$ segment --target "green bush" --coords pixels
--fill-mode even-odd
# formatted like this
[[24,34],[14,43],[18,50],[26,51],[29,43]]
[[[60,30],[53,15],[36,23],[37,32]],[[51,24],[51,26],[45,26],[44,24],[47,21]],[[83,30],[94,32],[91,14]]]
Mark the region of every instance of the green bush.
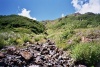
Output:
[[6,45],[6,41],[4,39],[0,39],[0,49],[4,47]]
[[38,42],[40,39],[39,38],[35,38],[35,42]]
[[85,43],[81,44],[75,45],[72,51],[72,55],[71,56],[77,61],[75,62],[80,61],[81,61],[85,63],[90,66],[93,65],[95,65],[99,60],[100,62],[100,44],[98,43],[99,44],[93,43]]
[[30,41],[30,37],[26,35],[25,34],[22,38],[25,43]]
[[67,30],[69,31],[65,31],[62,35],[62,38],[65,39],[67,39],[71,37],[72,35],[73,33],[74,35],[74,31],[72,30]]
[[25,42],[21,39],[16,39],[16,43],[17,45],[21,45]]

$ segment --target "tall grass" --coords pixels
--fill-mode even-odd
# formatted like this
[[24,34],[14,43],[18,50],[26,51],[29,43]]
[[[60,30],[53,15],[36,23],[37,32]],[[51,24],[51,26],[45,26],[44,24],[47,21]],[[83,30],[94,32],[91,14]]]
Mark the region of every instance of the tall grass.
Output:
[[[24,43],[25,42],[29,42],[31,38],[31,33],[30,35],[25,33],[16,33],[12,31],[8,31],[10,32],[0,32],[0,45],[1,49],[3,46],[10,45],[20,45]],[[34,35],[34,34],[33,33],[33,35]]]
[[76,61],[77,62],[81,62],[86,64],[90,66],[94,65],[98,62],[100,61],[100,43],[94,43],[96,42],[92,43],[94,42],[90,43],[83,43],[75,45],[73,49],[72,50],[72,54],[71,55]]

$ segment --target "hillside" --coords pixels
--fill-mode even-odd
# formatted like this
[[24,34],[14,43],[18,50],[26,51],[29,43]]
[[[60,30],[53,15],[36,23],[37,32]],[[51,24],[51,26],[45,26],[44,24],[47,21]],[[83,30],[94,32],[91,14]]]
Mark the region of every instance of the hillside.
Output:
[[[66,50],[70,52],[71,57],[75,60],[75,64],[77,65],[78,64],[82,64],[87,66],[88,67],[97,67],[95,66],[99,63],[97,62],[100,61],[100,52],[98,51],[100,46],[100,14],[96,14],[92,13],[88,12],[90,13],[82,14],[77,13],[66,16],[62,18],[59,18],[55,20],[51,21],[45,21],[46,30],[47,38],[48,38],[55,41],[58,47],[64,49],[62,50]],[[98,61],[97,59],[98,57]]]
[[[46,22],[46,26],[45,24],[47,31],[46,29],[48,36],[48,38],[54,39],[59,45],[57,46],[61,47],[61,46],[60,44],[64,44],[63,43],[66,44],[70,43],[73,44],[81,42],[81,40],[82,36],[86,38],[87,37],[89,36],[90,39],[98,39],[99,41],[100,37],[100,14],[96,14],[90,13],[83,14],[75,13],[76,14],[69,15],[62,18],[61,18],[51,21]],[[62,47],[66,47],[64,45]]]
[[33,42],[32,39],[32,37],[38,34],[40,34],[44,32],[45,28],[45,26],[40,22],[35,20],[29,19],[29,18],[17,15],[6,15],[8,16],[4,15],[5,16],[1,15],[0,16],[0,48],[4,47],[2,46],[11,45],[20,45],[24,43],[25,42],[29,42],[27,41]]
[[[74,65],[77,67],[81,66],[79,65],[81,64],[86,66],[87,67],[96,67],[96,66],[100,61],[100,14],[96,14],[92,13],[89,12],[89,13],[82,14],[78,13],[73,14],[65,16],[66,17],[59,18],[54,20],[38,21],[33,20],[28,18],[16,15],[0,16],[0,48],[3,48],[5,46],[13,45],[19,48],[23,48],[31,45],[31,48],[33,47],[32,45],[35,45],[37,51],[38,51],[38,47],[42,47],[46,48],[42,45],[45,45],[46,46],[49,41],[50,46],[56,45],[57,48],[61,50],[60,52],[58,51],[59,54],[61,52],[63,50],[66,55],[68,56],[67,61],[68,59],[71,66]],[[47,47],[44,51],[44,52],[47,51],[49,47]],[[63,56],[60,54],[61,56],[59,57]],[[61,57],[60,60],[62,60]],[[63,60],[67,60],[65,59],[63,59]],[[55,51],[58,49],[54,50]],[[57,56],[57,53],[55,53],[56,54]],[[46,44],[45,42],[46,40]],[[25,50],[27,50],[26,48]],[[48,56],[47,54],[46,56]],[[53,47],[52,48],[53,50]],[[77,66],[78,65],[80,66]]]
[[34,33],[43,33],[44,29],[44,27],[42,23],[40,23],[37,21],[24,17],[18,15],[14,15],[2,16],[1,14],[0,19],[0,30],[4,30],[2,31],[7,30],[12,30],[18,32],[20,29],[21,28],[25,29]]
[[90,13],[83,14],[75,13],[76,14],[69,15],[62,18],[57,19],[52,21],[47,21],[47,22],[45,21],[46,30],[47,38],[48,38],[55,41],[57,46],[60,48],[63,48],[61,49],[69,51],[72,58],[74,58],[74,61],[76,65],[78,64],[82,64],[87,66],[88,67],[96,67],[98,66],[94,66],[98,64],[99,61],[100,63],[100,49],[99,51],[100,43],[100,14],[96,14]]

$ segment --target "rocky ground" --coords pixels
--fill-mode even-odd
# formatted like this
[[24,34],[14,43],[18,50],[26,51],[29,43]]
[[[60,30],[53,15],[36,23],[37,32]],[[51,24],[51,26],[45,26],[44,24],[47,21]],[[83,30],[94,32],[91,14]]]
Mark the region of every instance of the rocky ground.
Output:
[[28,46],[25,48],[17,48],[14,46],[7,46],[0,50],[0,67],[87,67],[83,65],[81,65],[75,66],[74,64],[74,60],[71,58],[69,54],[62,50],[57,48],[55,45],[55,43],[50,40],[46,40],[48,41],[42,44],[37,43],[35,44],[30,44],[30,46],[28,42],[28,44],[26,43],[22,45],[24,46]]

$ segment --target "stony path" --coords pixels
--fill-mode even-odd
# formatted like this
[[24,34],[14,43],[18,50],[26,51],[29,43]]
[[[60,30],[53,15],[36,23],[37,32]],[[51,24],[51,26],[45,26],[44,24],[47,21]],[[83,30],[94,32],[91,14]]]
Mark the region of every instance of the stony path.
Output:
[[57,48],[55,45],[55,43],[50,41],[51,40],[46,40],[48,41],[42,44],[36,43],[38,44],[30,44],[32,45],[25,47],[27,48],[21,49],[19,47],[19,49],[14,46],[9,46],[4,48],[0,50],[0,66],[2,66],[7,67],[5,66],[14,67],[73,67],[73,61],[69,55],[67,55],[67,53],[62,50]]

